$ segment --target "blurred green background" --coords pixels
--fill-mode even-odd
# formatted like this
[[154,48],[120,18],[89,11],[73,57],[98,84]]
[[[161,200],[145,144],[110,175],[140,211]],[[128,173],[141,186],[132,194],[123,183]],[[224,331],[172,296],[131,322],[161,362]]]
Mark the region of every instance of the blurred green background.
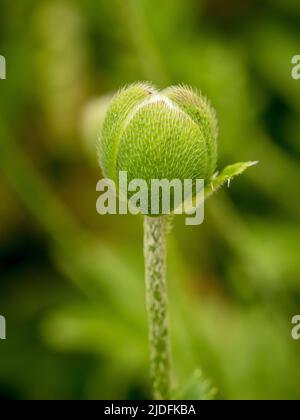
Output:
[[185,83],[200,89],[211,99],[219,118],[219,166],[238,161],[259,160],[260,164],[238,179],[207,203],[205,224],[198,227],[185,227],[183,218],[176,219],[168,241],[168,274],[175,383],[180,386],[188,382],[196,369],[201,369],[204,377],[198,396],[205,399],[206,378],[218,390],[217,399],[300,399],[300,343],[291,339],[291,317],[300,312],[300,260],[299,256],[300,212],[299,188],[300,182],[300,82],[291,78],[291,58],[300,52],[300,0],[72,0],[19,0],[15,1],[1,0],[0,27],[0,53],[7,59],[7,80],[0,82],[0,314],[7,318],[7,341],[0,341],[0,396],[6,399],[128,399],[150,398],[146,318],[144,298],[142,240],[142,219],[130,216],[98,216],[95,209],[97,180],[101,177],[94,149],[97,127],[111,93],[123,85],[138,80],[149,80],[161,88],[176,83]]

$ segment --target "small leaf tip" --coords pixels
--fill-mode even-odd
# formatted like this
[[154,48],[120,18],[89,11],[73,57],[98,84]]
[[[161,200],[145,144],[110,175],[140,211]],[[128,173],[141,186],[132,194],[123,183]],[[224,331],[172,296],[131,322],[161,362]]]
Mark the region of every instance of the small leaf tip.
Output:
[[248,166],[250,167],[255,166],[259,164],[259,163],[258,159],[257,161],[252,161],[248,162]]

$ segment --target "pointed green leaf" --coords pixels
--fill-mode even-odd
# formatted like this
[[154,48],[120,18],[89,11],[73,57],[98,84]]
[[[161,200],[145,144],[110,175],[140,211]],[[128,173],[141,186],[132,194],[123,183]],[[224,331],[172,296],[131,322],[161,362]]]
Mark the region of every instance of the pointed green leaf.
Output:
[[242,162],[227,166],[219,175],[212,179],[205,189],[205,200],[207,200],[213,193],[217,191],[224,186],[225,183],[230,183],[232,179],[246,171],[249,168],[257,164],[259,162],[255,162]]
[[212,388],[210,381],[204,378],[200,370],[197,370],[187,382],[183,385],[179,387],[172,392],[171,398],[175,400],[203,400],[201,401],[210,400],[214,400],[217,393],[217,390],[214,388]]

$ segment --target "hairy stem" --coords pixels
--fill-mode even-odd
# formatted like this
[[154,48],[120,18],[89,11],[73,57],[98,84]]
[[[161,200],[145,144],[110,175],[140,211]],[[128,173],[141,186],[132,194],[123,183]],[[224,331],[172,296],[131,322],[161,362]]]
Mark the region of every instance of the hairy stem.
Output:
[[166,258],[165,235],[165,221],[163,217],[145,217],[144,224],[144,246],[145,268],[146,292],[149,329],[150,359],[150,366],[152,383],[153,387],[154,399],[170,399],[170,348],[168,326],[167,295],[166,282]]

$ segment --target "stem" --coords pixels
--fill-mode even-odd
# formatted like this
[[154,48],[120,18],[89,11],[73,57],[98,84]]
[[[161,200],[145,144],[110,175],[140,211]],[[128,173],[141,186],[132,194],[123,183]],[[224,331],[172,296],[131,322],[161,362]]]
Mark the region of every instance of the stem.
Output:
[[167,299],[166,278],[166,257],[165,234],[165,221],[163,217],[149,217],[145,216],[144,223],[144,246],[145,268],[146,292],[149,329],[150,361],[151,378],[153,387],[154,399],[170,399],[170,358],[171,360],[168,325]]

